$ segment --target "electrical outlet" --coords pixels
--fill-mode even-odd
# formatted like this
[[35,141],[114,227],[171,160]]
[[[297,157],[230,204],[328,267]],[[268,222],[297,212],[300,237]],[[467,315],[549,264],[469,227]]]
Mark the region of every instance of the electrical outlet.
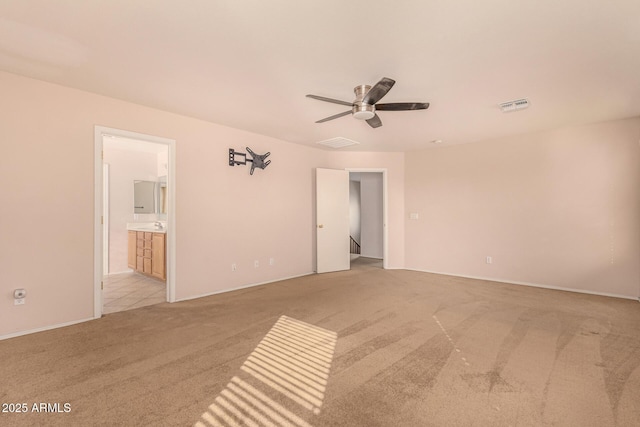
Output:
[[14,305],[24,305],[25,303],[25,298],[16,298],[18,299],[14,299]]
[[269,265],[272,266],[275,264],[275,260],[274,258],[270,258],[269,261]]
[[236,271],[237,269],[237,265],[236,263],[232,263],[231,265],[231,269],[232,271]]
[[486,259],[486,263],[488,264],[492,264],[492,258],[491,256],[487,256]]
[[254,268],[258,268],[259,266],[259,262],[260,261],[256,260],[254,262]]

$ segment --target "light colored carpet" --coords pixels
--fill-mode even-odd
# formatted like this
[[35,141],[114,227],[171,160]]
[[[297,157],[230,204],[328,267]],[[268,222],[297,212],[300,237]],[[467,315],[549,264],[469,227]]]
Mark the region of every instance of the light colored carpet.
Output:
[[[98,320],[0,342],[0,402],[28,404],[28,413],[0,413],[0,426],[58,425],[63,426],[119,425],[188,426],[234,425],[356,426],[640,426],[640,303],[632,301],[400,270],[381,270],[377,260],[357,259],[351,271],[309,276],[175,304],[166,303],[108,315]],[[70,413],[32,413],[33,403],[69,404]]]

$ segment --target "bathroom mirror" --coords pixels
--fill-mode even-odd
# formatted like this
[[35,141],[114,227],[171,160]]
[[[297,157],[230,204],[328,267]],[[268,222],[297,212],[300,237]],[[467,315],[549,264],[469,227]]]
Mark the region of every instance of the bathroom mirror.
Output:
[[140,181],[136,180],[134,183],[134,213],[156,213],[156,198],[155,194],[156,190],[156,182],[150,181]]
[[158,177],[158,182],[137,180],[134,181],[134,213],[167,214],[167,189],[166,176]]

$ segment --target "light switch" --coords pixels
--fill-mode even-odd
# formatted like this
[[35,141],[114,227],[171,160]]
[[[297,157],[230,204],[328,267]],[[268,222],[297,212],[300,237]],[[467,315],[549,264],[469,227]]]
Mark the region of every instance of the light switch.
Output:
[[410,219],[413,220],[418,220],[419,218],[419,214],[417,213],[410,213]]

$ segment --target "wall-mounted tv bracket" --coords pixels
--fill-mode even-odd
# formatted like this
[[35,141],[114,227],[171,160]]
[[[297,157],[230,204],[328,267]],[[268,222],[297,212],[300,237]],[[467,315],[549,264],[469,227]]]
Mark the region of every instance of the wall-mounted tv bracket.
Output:
[[[270,155],[270,151],[265,154],[261,155],[256,154],[248,147],[245,148],[252,157],[251,159],[247,159],[247,154],[238,152],[231,148],[229,150],[229,166],[241,165],[246,165],[249,160],[251,163],[250,175],[254,175],[253,174],[255,168],[265,169],[271,162],[271,160],[264,161]],[[242,156],[242,160],[236,160],[236,156]]]

